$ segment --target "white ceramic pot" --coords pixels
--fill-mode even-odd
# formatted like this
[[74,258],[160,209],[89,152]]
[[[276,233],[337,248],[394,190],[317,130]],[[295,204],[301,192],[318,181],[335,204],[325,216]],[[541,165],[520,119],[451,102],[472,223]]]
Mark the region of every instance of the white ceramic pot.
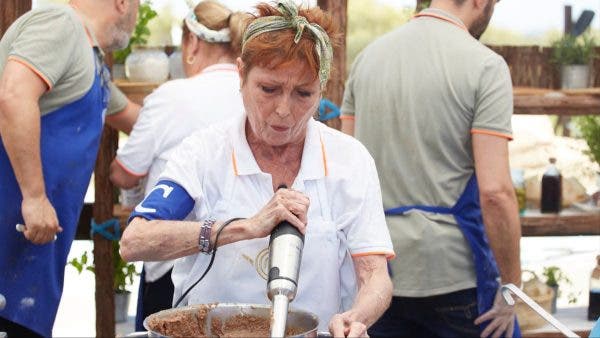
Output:
[[587,88],[589,85],[589,65],[563,65],[561,68],[561,89],[568,89]]
[[130,298],[130,292],[123,293],[115,293],[115,322],[119,323],[127,321],[129,304]]
[[169,60],[162,47],[139,47],[134,47],[130,55],[126,58],[125,65],[125,71],[127,79],[134,82],[144,82],[161,83],[167,80],[169,75]]

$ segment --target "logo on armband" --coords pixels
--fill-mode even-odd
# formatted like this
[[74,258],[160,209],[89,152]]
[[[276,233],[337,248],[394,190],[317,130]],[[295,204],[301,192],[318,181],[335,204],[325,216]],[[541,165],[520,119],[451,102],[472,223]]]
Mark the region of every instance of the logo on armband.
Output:
[[174,188],[165,184],[159,184],[154,187],[143,201],[135,207],[135,211],[139,213],[155,213],[157,210],[154,208],[147,208],[143,206],[144,202],[148,199],[153,197],[154,190],[155,191],[160,189],[163,190],[162,197],[165,199],[173,192]]

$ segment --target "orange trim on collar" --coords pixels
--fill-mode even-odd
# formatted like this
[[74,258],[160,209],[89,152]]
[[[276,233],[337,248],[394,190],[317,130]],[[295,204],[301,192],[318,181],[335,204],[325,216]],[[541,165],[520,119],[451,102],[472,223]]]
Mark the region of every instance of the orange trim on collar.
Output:
[[505,138],[509,140],[513,140],[513,136],[511,135],[493,131],[487,130],[475,129],[471,129],[471,134],[482,134],[487,135],[500,137]]
[[342,115],[338,118],[341,120],[355,120],[355,116],[353,115]]
[[35,67],[26,61],[22,59],[15,56],[9,56],[7,60],[8,61],[14,61],[23,65],[29,69],[42,79],[42,81],[45,82],[48,87],[48,91],[49,91],[53,88],[52,84],[47,77],[42,74],[41,71],[37,70]]
[[217,67],[215,68],[209,69],[201,71],[200,74],[204,74],[213,72],[218,71],[227,71],[238,72],[238,70],[236,67],[235,69],[231,67]]
[[235,176],[239,176],[237,165],[237,162],[235,156],[235,151],[233,148],[232,153],[232,163]]
[[322,154],[323,161],[324,171],[325,176],[328,176],[328,171],[327,160],[324,143],[322,137],[320,139]]
[[450,23],[468,32],[468,31],[467,27],[463,24],[455,21],[449,18],[445,17],[441,15],[430,13],[419,13],[415,15],[414,14],[413,18],[424,17],[431,17],[445,21]]

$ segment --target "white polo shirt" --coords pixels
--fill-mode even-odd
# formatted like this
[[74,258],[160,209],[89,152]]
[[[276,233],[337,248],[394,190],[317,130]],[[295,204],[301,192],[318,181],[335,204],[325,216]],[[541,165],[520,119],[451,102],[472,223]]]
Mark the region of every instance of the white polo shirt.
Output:
[[[394,257],[394,252],[385,221],[377,172],[372,158],[363,146],[356,140],[312,119],[308,124],[300,169],[292,187],[308,196],[310,201],[306,234],[297,295],[292,306],[317,313],[320,319],[320,329],[326,329],[331,315],[350,308],[356,291],[356,282],[351,257],[378,254]],[[274,195],[271,175],[261,171],[246,140],[245,117],[214,125],[189,137],[176,149],[160,179],[172,181],[182,186],[195,201],[194,218],[200,221],[211,218],[223,221],[234,217],[253,217]],[[269,303],[266,293],[268,261],[268,237],[232,243],[219,248],[212,269],[187,297],[187,304],[215,302]],[[202,254],[196,254],[177,260],[172,275],[175,288],[174,301],[204,272],[210,256]]]
[[[138,176],[149,175],[145,188],[146,195],[154,187],[160,174],[164,169],[168,159],[174,148],[184,139],[195,131],[204,128],[213,123],[242,115],[243,107],[239,86],[239,78],[236,64],[216,64],[206,68],[200,73],[190,78],[170,81],[162,85],[151,94],[145,98],[143,107],[126,144],[118,150],[116,161],[126,172]],[[170,270],[173,264],[170,260],[165,262],[150,262],[145,264],[146,281],[151,282],[161,277]]]

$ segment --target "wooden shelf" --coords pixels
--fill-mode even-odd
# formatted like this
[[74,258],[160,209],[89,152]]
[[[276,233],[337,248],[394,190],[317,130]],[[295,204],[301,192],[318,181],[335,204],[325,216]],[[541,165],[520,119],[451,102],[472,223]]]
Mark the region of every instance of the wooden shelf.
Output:
[[565,236],[588,235],[600,235],[600,213],[582,212],[567,209],[558,214],[542,214],[536,211],[526,211],[525,215],[521,216],[522,236]]
[[132,82],[124,79],[117,79],[113,81],[118,88],[132,101],[142,106],[144,98],[160,85],[159,83],[136,82]]
[[565,90],[554,90],[539,88],[516,87],[513,89],[514,101],[514,114],[535,115],[595,115],[600,114],[600,88],[592,88]]

